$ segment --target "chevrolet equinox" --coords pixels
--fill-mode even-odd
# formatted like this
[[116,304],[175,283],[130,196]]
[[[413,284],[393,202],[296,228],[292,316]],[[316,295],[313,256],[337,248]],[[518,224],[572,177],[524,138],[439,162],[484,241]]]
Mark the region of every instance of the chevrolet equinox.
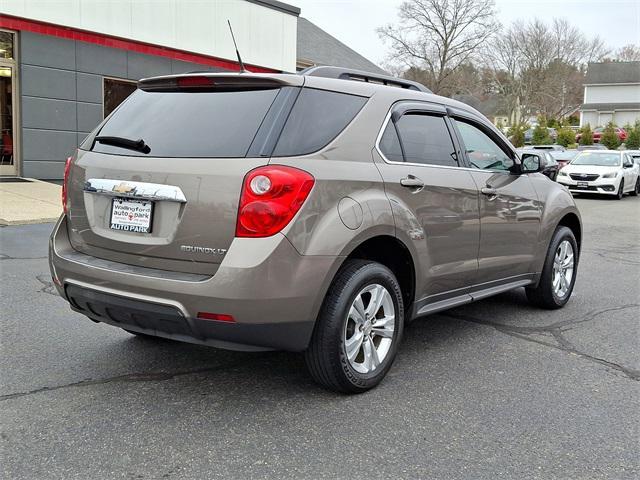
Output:
[[531,154],[522,162],[510,143],[486,118],[465,104],[433,94],[422,85],[405,80],[330,67],[315,67],[298,74],[196,73],[141,79],[136,90],[84,140],[74,156],[67,160],[63,190],[63,212],[50,238],[50,266],[55,287],[72,308],[94,321],[113,325],[136,335],[153,336],[211,346],[250,351],[279,349],[303,353],[312,377],[327,388],[342,392],[361,392],[376,386],[390,369],[400,344],[405,323],[416,318],[523,286],[531,303],[552,310],[567,303],[575,283],[582,234],[579,214],[569,191],[541,174],[540,158]]

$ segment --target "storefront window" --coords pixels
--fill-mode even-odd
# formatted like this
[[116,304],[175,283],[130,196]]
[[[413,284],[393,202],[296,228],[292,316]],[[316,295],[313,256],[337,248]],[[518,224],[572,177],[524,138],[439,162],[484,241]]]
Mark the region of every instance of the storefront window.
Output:
[[14,127],[16,103],[15,99],[16,71],[17,73],[16,63],[14,59],[14,45],[15,33],[0,30],[0,175],[13,175],[17,174],[15,135]]
[[5,165],[9,166],[13,165],[13,122],[12,69],[8,67],[0,67],[0,165]]
[[136,82],[106,78],[104,80],[104,93],[103,114],[105,118],[131,94],[136,90],[137,86]]
[[4,31],[0,31],[0,59],[12,59],[14,54],[13,49],[13,33]]

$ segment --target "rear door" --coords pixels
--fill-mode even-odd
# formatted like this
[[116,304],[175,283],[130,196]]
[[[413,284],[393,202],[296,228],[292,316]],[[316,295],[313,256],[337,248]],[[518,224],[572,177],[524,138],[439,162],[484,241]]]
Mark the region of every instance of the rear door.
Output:
[[279,119],[295,100],[298,88],[262,79],[260,84],[234,84],[232,80],[214,78],[210,84],[200,83],[204,77],[195,76],[180,86],[173,78],[163,84],[150,84],[147,89],[134,92],[81,147],[70,174],[70,193],[68,222],[72,246],[83,253],[127,264],[194,273],[214,273],[235,236],[238,203],[244,176],[254,168],[267,164],[273,145],[272,132],[277,129]]
[[416,290],[416,301],[427,304],[464,294],[470,282],[476,276],[479,232],[478,192],[470,172],[458,165],[457,154],[444,108],[439,105],[423,103],[402,103],[394,107],[378,143],[378,155],[377,164],[385,182],[385,189],[390,199],[399,235],[405,235],[408,241],[412,241],[418,253],[417,275],[419,284],[423,282],[422,290]]
[[530,273],[538,240],[541,215],[541,206],[530,178],[526,175],[513,174],[509,170],[515,162],[515,155],[491,128],[480,121],[469,117],[457,116],[453,113],[452,120],[461,143],[473,178],[480,192],[479,198],[480,218],[480,246],[478,256],[478,274],[475,284],[482,284],[495,281],[517,281],[517,277]]

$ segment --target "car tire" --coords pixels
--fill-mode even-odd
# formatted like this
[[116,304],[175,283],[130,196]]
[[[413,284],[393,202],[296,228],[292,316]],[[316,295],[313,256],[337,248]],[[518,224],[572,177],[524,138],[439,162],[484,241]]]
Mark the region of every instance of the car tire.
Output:
[[635,186],[634,190],[631,193],[630,191],[630,195],[636,197],[639,195],[640,195],[640,176],[638,176]]
[[[400,286],[395,276],[387,267],[375,262],[363,260],[347,260],[336,275],[330,287],[320,311],[309,346],[305,353],[305,361],[309,371],[314,380],[328,389],[343,393],[362,393],[378,385],[388,372],[395,358],[403,330],[404,308]],[[375,311],[377,305],[371,301],[380,297],[379,308]]]
[[622,179],[620,183],[618,191],[615,198],[618,200],[622,200],[622,199],[624,195],[624,179]]
[[[573,232],[568,227],[559,226],[554,233],[547,252],[543,269],[537,287],[526,287],[526,294],[529,301],[536,306],[547,309],[557,309],[563,307],[568,301],[571,296],[575,283],[579,258],[577,242]],[[564,260],[562,247],[567,248],[571,246],[571,274],[568,280],[566,275],[569,263]]]

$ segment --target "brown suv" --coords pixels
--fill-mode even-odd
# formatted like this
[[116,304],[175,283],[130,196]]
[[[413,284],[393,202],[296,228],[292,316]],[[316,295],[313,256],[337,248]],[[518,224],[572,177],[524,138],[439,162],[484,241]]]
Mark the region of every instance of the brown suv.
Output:
[[63,195],[64,211],[50,239],[50,263],[54,283],[72,308],[96,322],[104,322],[134,333],[232,349],[303,351],[312,376],[326,387],[339,391],[360,392],[376,386],[389,370],[401,341],[403,325],[414,318],[524,286],[531,301],[545,308],[560,308],[569,300],[575,280],[581,237],[581,219],[569,191],[540,174],[539,158],[531,154],[523,164],[508,141],[486,118],[465,104],[431,94],[420,84],[331,67],[316,67],[300,74],[186,74],[141,80],[138,89],[83,142],[76,155],[68,160]]

